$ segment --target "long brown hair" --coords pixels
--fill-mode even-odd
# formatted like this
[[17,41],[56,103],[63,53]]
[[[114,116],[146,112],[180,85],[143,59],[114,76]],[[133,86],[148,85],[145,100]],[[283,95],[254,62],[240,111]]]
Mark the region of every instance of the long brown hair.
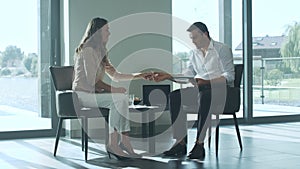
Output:
[[[84,35],[79,45],[75,50],[75,51],[77,54],[81,51],[84,46],[84,45],[88,40],[92,38],[93,35],[105,25],[109,22],[106,19],[97,17],[95,18],[93,18],[89,23],[87,27]],[[104,46],[103,48],[105,48]],[[104,52],[103,50],[102,52]],[[106,53],[105,54],[106,56]]]

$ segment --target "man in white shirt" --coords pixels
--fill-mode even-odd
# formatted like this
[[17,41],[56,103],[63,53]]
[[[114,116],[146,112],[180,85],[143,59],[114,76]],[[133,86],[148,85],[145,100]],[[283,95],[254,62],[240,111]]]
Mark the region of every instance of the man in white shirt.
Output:
[[[205,155],[204,142],[206,130],[209,124],[206,120],[208,120],[208,116],[212,111],[222,112],[222,108],[224,108],[226,95],[226,91],[227,87],[233,87],[234,79],[234,68],[232,51],[228,46],[220,42],[214,41],[210,36],[206,25],[201,22],[194,22],[187,30],[190,34],[192,40],[196,47],[191,53],[187,70],[183,74],[184,76],[193,77],[192,82],[194,86],[173,91],[169,94],[170,100],[170,109],[173,132],[173,136],[176,142],[170,150],[164,152],[164,155],[169,156],[179,156],[187,154],[187,149],[186,142],[187,144],[186,114],[183,110],[183,106],[193,107],[198,114],[198,121],[196,142],[194,147],[188,156],[191,159],[203,159]],[[170,74],[165,72],[154,72],[154,80],[157,82],[165,80],[171,80],[176,82],[176,76]]]

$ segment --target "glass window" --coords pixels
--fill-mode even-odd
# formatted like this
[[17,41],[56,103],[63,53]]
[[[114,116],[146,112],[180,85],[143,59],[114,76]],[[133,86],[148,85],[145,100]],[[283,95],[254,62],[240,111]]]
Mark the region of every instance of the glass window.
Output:
[[[241,64],[243,63],[242,54],[242,47],[241,49],[242,43],[242,2],[239,0],[232,0],[232,4],[231,5],[232,11],[231,15],[232,19],[232,49],[234,60],[234,64]],[[243,117],[243,92],[241,91],[241,101],[240,111],[236,114],[239,118]],[[241,85],[241,89],[242,91],[243,89],[243,87]],[[240,84],[243,85],[243,82]]]
[[1,2],[0,11],[0,21],[1,19],[0,35],[1,39],[0,44],[0,126],[0,132],[24,131],[33,130],[39,130],[52,129],[51,120],[51,107],[49,71],[48,69],[50,61],[50,38],[50,0],[9,0]]
[[253,0],[253,39],[257,41],[260,38],[259,45],[253,45],[253,54],[254,58],[253,63],[253,116],[258,117],[292,115],[300,113],[300,89],[299,85],[300,81],[300,71],[299,67],[300,61],[300,50],[299,46],[300,38],[300,14],[297,13],[300,2],[296,0],[288,0],[284,1],[284,9],[281,3],[275,3],[271,0]]
[[[219,36],[219,28],[220,30],[219,21],[219,5],[218,0],[190,0],[188,3],[184,1],[180,0],[173,0],[172,3],[173,27],[173,73],[181,73],[187,67],[188,57],[191,50],[195,48],[194,44],[191,43],[192,40],[189,38],[189,34],[186,30],[192,23],[200,21],[206,24],[209,30],[211,38],[219,42],[220,37]],[[184,85],[176,83],[173,83],[173,89],[183,88],[184,87],[191,86],[191,84]],[[188,120],[197,120],[197,114],[188,114]]]

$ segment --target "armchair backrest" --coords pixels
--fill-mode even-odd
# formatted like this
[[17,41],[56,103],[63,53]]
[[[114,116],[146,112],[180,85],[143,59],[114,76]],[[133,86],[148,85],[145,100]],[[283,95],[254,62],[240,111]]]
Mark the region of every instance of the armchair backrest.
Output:
[[72,83],[73,79],[74,67],[72,66],[50,66],[50,71],[54,85],[56,91],[71,90],[72,90]]
[[235,71],[235,75],[234,86],[233,88],[228,88],[227,93],[226,103],[225,105],[223,114],[232,114],[239,111],[240,107],[241,100],[240,91],[241,80],[242,78],[244,65],[242,64],[235,64],[234,67]]
[[234,87],[240,87],[241,83],[242,76],[243,72],[244,66],[243,64],[236,64],[234,65],[235,73]]
[[72,86],[74,67],[72,66],[51,66],[49,67],[53,82],[56,92],[56,105],[57,115],[60,117],[68,117],[72,116],[76,117],[77,116],[76,111],[80,110],[80,106],[77,94],[76,93],[72,91]]

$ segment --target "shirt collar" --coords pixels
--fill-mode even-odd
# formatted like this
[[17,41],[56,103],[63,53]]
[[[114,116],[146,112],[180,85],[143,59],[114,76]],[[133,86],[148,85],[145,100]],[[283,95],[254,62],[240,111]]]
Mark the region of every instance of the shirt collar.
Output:
[[214,49],[214,40],[212,39],[211,38],[210,43],[208,47],[208,50],[210,50]]

